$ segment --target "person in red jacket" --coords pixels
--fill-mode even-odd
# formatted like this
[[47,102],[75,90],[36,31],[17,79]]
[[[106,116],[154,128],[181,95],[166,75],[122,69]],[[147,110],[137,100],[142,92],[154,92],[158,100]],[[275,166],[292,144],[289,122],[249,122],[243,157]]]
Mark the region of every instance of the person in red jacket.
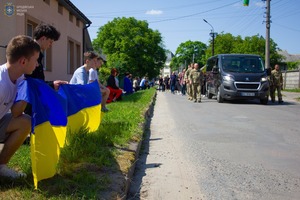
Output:
[[111,74],[108,79],[107,82],[107,87],[110,91],[109,97],[107,101],[107,103],[109,103],[113,101],[113,102],[117,100],[117,99],[121,99],[121,96],[123,92],[116,84],[115,76],[116,77],[118,73],[118,72],[116,68],[112,68],[111,70]]

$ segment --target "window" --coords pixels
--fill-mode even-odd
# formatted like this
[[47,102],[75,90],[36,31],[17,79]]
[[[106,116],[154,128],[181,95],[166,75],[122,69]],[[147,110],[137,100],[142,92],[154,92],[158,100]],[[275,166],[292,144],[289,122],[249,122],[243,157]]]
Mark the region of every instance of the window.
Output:
[[59,2],[58,4],[58,13],[62,15],[63,15],[63,7]]
[[79,43],[74,40],[69,38],[68,43],[68,50],[67,54],[68,58],[67,73],[69,74],[73,74],[76,69],[81,66],[81,47]]
[[69,13],[69,21],[72,22],[73,22],[73,15],[70,11]]
[[80,25],[80,19],[78,18],[76,18],[76,26],[79,27]]
[[26,27],[26,32],[27,36],[33,37],[33,33],[35,28],[37,25],[38,24],[30,20],[27,20]]
[[32,24],[27,23],[27,36],[33,37],[33,29],[34,29]]
[[212,67],[217,67],[218,66],[217,63],[217,57],[212,57],[214,58],[210,58],[207,62],[206,71],[210,71],[214,68]]
[[76,44],[76,66],[80,66],[81,65],[80,61],[81,57],[81,49],[79,44]]
[[74,61],[74,42],[70,41],[68,41],[68,54],[67,52],[68,58],[68,74],[73,74],[75,70]]
[[50,0],[43,0],[46,4],[50,5]]
[[[39,23],[38,20],[32,17],[27,15],[26,26],[26,32],[27,36],[33,37],[34,31],[34,30]],[[52,71],[52,49],[50,48],[43,52],[44,56],[43,61],[44,70],[47,71]]]

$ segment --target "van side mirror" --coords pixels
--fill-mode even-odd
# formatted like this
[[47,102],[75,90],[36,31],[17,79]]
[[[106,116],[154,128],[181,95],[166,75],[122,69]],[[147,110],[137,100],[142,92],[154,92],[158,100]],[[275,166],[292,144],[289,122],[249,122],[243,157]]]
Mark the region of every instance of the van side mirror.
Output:
[[272,69],[271,68],[267,68],[266,71],[267,76],[270,76],[271,74]]
[[218,74],[219,72],[219,68],[217,67],[213,67],[212,72],[214,74]]

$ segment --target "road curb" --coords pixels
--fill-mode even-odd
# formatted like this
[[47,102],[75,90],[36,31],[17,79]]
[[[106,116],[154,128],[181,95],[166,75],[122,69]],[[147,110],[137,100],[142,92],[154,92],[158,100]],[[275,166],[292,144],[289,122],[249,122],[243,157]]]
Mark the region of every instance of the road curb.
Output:
[[140,151],[145,133],[150,126],[150,122],[152,117],[156,99],[157,94],[156,92],[148,108],[145,112],[144,115],[145,121],[142,126],[143,128],[143,136],[140,141],[136,142],[130,143],[129,148],[135,152],[135,156],[134,161],[130,168],[125,176],[125,178],[124,193],[121,199],[123,200],[127,199],[127,197],[133,177],[136,165],[137,159],[138,161]]

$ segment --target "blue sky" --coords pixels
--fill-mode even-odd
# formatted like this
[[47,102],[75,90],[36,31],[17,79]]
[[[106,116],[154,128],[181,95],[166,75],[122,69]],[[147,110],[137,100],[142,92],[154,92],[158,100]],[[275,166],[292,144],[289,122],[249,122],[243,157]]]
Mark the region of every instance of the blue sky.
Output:
[[[133,17],[139,20],[147,20],[151,29],[158,30],[162,35],[165,47],[175,53],[176,50],[180,43],[190,40],[193,41],[200,41],[209,45],[211,26],[203,21],[205,18],[213,27],[215,32],[220,33],[230,33],[235,36],[240,35],[244,38],[246,36],[261,35],[265,38],[266,32],[265,17],[266,5],[265,1],[257,0],[250,0],[249,6],[243,6],[243,0],[152,0],[111,0],[107,1],[91,0],[86,1],[82,0],[71,0],[73,4],[85,14],[92,22],[91,27],[88,29],[92,40],[97,37],[98,28],[117,17]],[[286,50],[291,54],[300,54],[300,0],[271,0],[271,31],[270,36],[278,45],[282,50]]]

